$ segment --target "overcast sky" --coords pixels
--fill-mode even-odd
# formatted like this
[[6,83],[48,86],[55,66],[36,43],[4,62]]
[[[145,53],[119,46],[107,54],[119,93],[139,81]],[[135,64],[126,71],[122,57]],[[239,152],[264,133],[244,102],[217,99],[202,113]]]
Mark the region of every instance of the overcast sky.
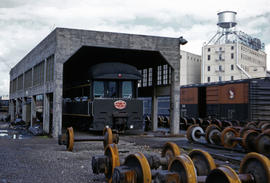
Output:
[[[63,27],[105,31],[141,34],[176,37],[183,36],[189,41],[182,49],[193,53],[200,54],[203,43],[208,41],[217,32],[217,13],[226,10],[237,11],[237,29],[260,39],[266,44],[266,54],[270,54],[270,0],[225,0],[221,1],[209,0],[168,0],[164,1],[156,0],[0,0],[0,95],[8,94],[9,90],[9,70],[19,61],[46,36],[56,27]],[[270,63],[268,63],[268,70],[270,70]]]

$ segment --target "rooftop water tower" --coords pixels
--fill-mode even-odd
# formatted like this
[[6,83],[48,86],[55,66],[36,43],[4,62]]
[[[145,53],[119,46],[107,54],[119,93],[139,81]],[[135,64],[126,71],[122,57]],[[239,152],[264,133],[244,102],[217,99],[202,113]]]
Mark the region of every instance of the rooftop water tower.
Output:
[[208,43],[209,44],[223,44],[232,43],[236,41],[236,26],[237,24],[236,19],[236,15],[237,13],[233,11],[222,11],[217,14],[218,16],[218,24],[217,22],[218,29],[217,33],[212,37]]
[[222,11],[224,12],[220,12],[216,15],[218,15],[218,21],[217,25],[222,28],[225,29],[229,29],[235,27],[237,25],[236,20],[236,15],[237,13],[233,11]]

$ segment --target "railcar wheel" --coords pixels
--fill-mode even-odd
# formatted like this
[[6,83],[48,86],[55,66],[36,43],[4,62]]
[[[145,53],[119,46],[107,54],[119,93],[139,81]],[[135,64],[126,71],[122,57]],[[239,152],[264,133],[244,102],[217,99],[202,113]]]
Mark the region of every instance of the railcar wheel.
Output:
[[[178,145],[172,142],[168,142],[163,146],[161,154],[161,157],[166,157],[166,158],[168,161],[169,162],[175,157],[180,155],[181,153],[181,152],[178,146],[176,146]],[[162,169],[168,169],[168,166],[162,166]]]
[[265,123],[267,124],[262,125],[261,130],[262,128],[262,132],[266,131],[266,130],[270,129],[270,123]]
[[231,122],[229,121],[225,121],[227,120],[223,121],[222,122],[222,127],[225,128],[231,126],[233,126]]
[[259,122],[258,127],[259,128],[261,129],[262,125],[263,125],[268,122],[262,121],[264,122]]
[[72,127],[68,127],[70,128],[67,128],[66,136],[67,138],[67,142],[66,147],[68,151],[73,151],[74,143],[74,132]]
[[269,132],[267,133],[263,133],[259,135],[256,139],[256,143],[255,141],[256,147],[256,151],[268,157],[270,157],[270,131],[267,130],[266,132]]
[[241,162],[239,172],[241,174],[251,174],[254,180],[254,182],[259,183],[270,183],[270,162],[268,158],[260,154],[253,152],[248,154],[247,154]]
[[179,127],[180,125],[180,130],[184,129],[185,131],[188,127],[188,121],[185,117],[181,117],[180,119],[180,123]]
[[255,122],[249,122],[244,126],[250,129],[256,129],[257,127],[257,123]]
[[230,139],[233,138],[234,138],[239,136],[238,132],[233,128],[232,127],[228,127],[224,129],[221,134],[221,141],[223,146],[227,148],[234,148],[237,144],[238,142]]
[[240,126],[240,122],[237,120],[233,120],[230,122],[234,125],[232,126]]
[[113,142],[113,134],[111,129],[106,127],[105,127],[103,131],[104,141],[103,140],[104,150],[108,144],[112,144]]
[[213,119],[213,122],[212,120],[211,124],[215,124],[216,125],[220,128],[222,128],[222,122],[221,121],[217,119]]
[[105,149],[104,155],[108,157],[109,157],[109,162],[108,166],[109,165],[105,171],[105,176],[109,183],[110,182],[112,181],[112,175],[115,168],[116,167],[120,166],[120,161],[119,156],[118,149],[116,144],[108,144],[106,148]]
[[196,124],[196,119],[192,117],[190,120],[191,122],[191,124]]
[[216,168],[216,165],[213,158],[212,157],[208,152],[201,150],[197,149],[193,149],[189,154],[189,156],[192,160],[196,170],[197,176],[207,176],[210,172],[212,170]]
[[239,136],[242,137],[246,134],[244,133],[248,133],[246,132],[250,130],[253,130],[247,127],[244,127],[240,129],[239,132]]
[[198,118],[196,120],[196,124],[199,124],[197,125],[202,126],[203,120],[204,119]]
[[203,120],[201,127],[202,127],[205,131],[210,124],[211,126],[211,122],[208,120]]
[[188,141],[192,142],[193,140],[191,136],[191,135],[193,128],[199,126],[195,124],[196,125],[192,125],[188,127],[186,132],[186,136],[188,140]]
[[217,168],[211,171],[207,177],[205,183],[241,183],[241,181],[240,179],[234,170],[228,166],[227,166],[222,165]]
[[220,128],[216,125],[212,124],[214,125],[209,125],[206,129],[205,134],[206,132],[205,138],[208,143],[213,144],[220,145],[221,141],[220,136],[221,132]]
[[188,128],[187,133],[187,137],[189,141],[198,142],[200,138],[200,136],[198,137],[196,133],[200,133],[203,134],[204,132],[203,130],[199,125],[195,124],[196,125],[192,125]]
[[67,141],[66,143],[67,139],[66,132],[65,134],[59,135],[58,138],[58,145],[66,145]]
[[242,140],[242,145],[245,149],[249,151],[249,152],[256,151],[255,140],[256,138],[259,134],[260,133],[254,130],[249,130],[243,135]]
[[176,157],[170,162],[168,170],[172,172],[176,172],[179,176],[180,180],[179,182],[184,183],[197,183],[197,177],[195,167],[191,159],[188,155],[183,154],[183,155],[178,156]]
[[151,170],[147,160],[143,154],[139,152],[137,152],[137,153],[129,155],[130,156],[126,157],[124,165],[130,167],[130,168],[135,170],[136,174],[137,178],[136,176],[137,181],[135,182],[142,183],[151,183],[152,179]]

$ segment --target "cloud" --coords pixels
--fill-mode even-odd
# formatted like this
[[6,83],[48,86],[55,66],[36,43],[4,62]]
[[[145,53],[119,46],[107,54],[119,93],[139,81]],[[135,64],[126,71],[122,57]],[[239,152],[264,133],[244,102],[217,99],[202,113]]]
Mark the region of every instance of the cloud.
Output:
[[[56,27],[64,27],[106,31],[164,36],[176,37],[183,36],[188,40],[188,44],[184,45],[183,49],[197,54],[201,54],[201,46],[211,38],[216,33],[217,13],[224,10],[230,10],[237,11],[238,28],[245,32],[261,39],[266,43],[266,51],[269,55],[270,33],[269,25],[270,19],[269,9],[270,5],[270,0],[256,0],[258,1],[244,0],[236,1],[230,0],[217,2],[213,0],[198,1],[192,0],[187,1],[171,0],[164,1],[158,0],[101,0],[82,0],[78,1],[72,0],[26,0],[22,1],[16,0],[1,0],[0,9],[0,76],[0,95],[7,94],[9,86],[9,66],[13,66],[20,60],[46,36]],[[8,85],[3,87],[2,85]]]

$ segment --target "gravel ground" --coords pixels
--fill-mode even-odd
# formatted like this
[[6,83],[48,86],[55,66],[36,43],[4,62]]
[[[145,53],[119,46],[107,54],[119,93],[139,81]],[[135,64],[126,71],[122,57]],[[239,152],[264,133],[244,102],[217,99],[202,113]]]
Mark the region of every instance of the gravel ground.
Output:
[[[90,183],[94,182],[97,183],[106,182],[104,176],[105,175],[96,175],[92,173],[91,161],[92,156],[104,153],[102,142],[92,142],[76,143],[73,152],[67,152],[64,146],[59,146],[56,140],[45,136],[37,137],[32,136],[21,139],[11,139],[12,135],[10,136],[0,137],[0,142],[1,146],[0,153],[0,183],[19,183],[48,182],[52,183],[56,182],[58,183],[62,182],[77,183]],[[132,152],[155,153],[159,153],[158,149],[153,150],[147,146],[135,146],[134,143],[125,141],[120,139],[118,146],[120,158],[123,158]],[[132,139],[132,136],[128,137]]]
[[[44,136],[35,137],[24,132],[21,128],[17,129],[11,129],[7,123],[1,123],[0,121],[0,183],[31,183],[35,182],[58,183],[62,182],[75,183],[101,183],[106,182],[104,174],[96,175],[92,173],[91,160],[94,155],[102,155],[104,151],[102,142],[87,142],[75,143],[73,152],[66,151],[65,146],[59,146],[57,140]],[[219,156],[228,154],[238,156],[240,159],[243,154],[236,154],[235,152],[221,151],[218,154],[218,150],[207,148],[194,144],[189,144],[184,137],[155,137],[154,134],[149,133],[148,135],[138,135],[134,136],[130,135],[126,136],[120,136],[118,147],[120,159],[124,159],[129,154],[136,152],[161,154],[160,153],[162,146],[168,141],[176,142],[180,147],[184,147],[188,151],[194,148],[201,148]],[[229,162],[225,160],[216,160],[216,163],[223,164],[227,164],[237,170],[239,166],[239,163],[233,165]],[[75,136],[92,136],[90,134],[75,132]],[[5,132],[8,128],[8,136],[4,135],[1,132]],[[17,139],[13,139],[15,133]]]

